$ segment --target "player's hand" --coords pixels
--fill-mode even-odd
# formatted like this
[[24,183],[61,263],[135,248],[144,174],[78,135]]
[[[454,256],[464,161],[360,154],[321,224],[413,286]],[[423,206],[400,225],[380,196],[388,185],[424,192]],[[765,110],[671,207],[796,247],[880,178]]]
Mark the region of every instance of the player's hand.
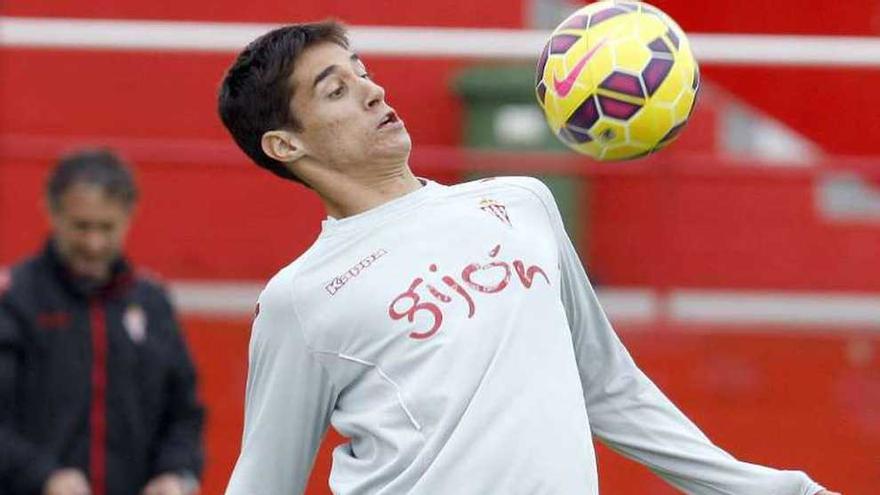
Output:
[[142,495],[189,495],[188,489],[189,485],[183,477],[177,474],[171,473],[165,473],[153,478],[142,491]]
[[43,485],[43,495],[91,495],[91,490],[86,477],[80,470],[73,468],[63,468],[53,472]]

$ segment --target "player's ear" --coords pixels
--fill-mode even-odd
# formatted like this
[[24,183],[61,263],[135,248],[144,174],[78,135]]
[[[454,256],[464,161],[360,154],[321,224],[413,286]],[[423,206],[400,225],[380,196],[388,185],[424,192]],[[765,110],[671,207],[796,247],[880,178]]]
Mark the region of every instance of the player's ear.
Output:
[[302,143],[293,132],[286,130],[274,130],[265,132],[261,139],[261,146],[264,153],[274,159],[284,163],[292,163],[306,155],[306,151]]

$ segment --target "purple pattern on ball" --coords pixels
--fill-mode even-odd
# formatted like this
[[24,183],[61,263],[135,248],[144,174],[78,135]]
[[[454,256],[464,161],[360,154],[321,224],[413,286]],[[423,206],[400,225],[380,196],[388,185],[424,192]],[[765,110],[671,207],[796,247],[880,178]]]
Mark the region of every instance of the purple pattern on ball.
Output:
[[663,40],[662,38],[658,38],[650,42],[648,46],[653,52],[658,53],[671,53],[671,50]]
[[657,89],[663,82],[667,76],[673,64],[673,61],[659,58],[651,60],[642,73],[642,77],[645,83],[645,86],[649,95],[653,95]]
[[548,42],[542,52],[537,65],[536,73],[536,77],[535,84],[537,85],[543,79],[543,75],[548,58],[550,46],[550,42]]
[[605,96],[600,95],[598,98],[603,114],[610,117],[622,120],[627,120],[633,116],[641,107],[638,105],[618,100]]
[[590,129],[600,116],[596,103],[595,98],[591,96],[584,101],[573,113],[566,122],[568,126],[574,126],[578,128],[586,130]]
[[571,18],[557,29],[586,29],[588,22],[588,16],[584,15],[580,15]]
[[536,89],[538,98],[541,105],[544,105],[545,101],[546,89],[546,87],[542,80],[538,85]]
[[630,12],[633,12],[638,11],[639,5],[638,3],[624,2],[616,2],[615,5],[616,7],[621,8]]
[[628,74],[620,72],[614,72],[599,85],[603,88],[621,93],[637,97],[645,97],[638,77]]
[[640,3],[641,12],[656,16],[662,19],[662,15],[660,11],[652,6],[644,3]]
[[590,19],[590,27],[593,27],[602,22],[611,18],[615,17],[619,15],[628,13],[628,11],[617,7],[610,7],[610,8],[602,10],[593,14]]
[[566,128],[561,128],[559,135],[567,142],[573,144],[583,144],[592,141],[592,137],[587,133],[576,129]]
[[678,50],[680,45],[680,41],[678,37],[674,31],[670,28],[666,33],[668,38],[669,38],[676,50]]
[[552,37],[550,41],[550,54],[560,54],[564,53],[575,43],[580,40],[580,36],[569,34],[561,34]]
[[700,77],[698,68],[696,68],[695,67],[693,76],[692,89],[697,92],[699,85]]
[[699,94],[701,87],[698,86],[695,91],[694,96],[694,98],[691,103],[690,110],[689,108],[688,114],[685,120],[686,121],[690,119],[697,105],[697,98]]
[[659,144],[665,144],[673,140],[681,131],[684,127],[687,122],[685,119],[685,121],[673,127],[659,142]]

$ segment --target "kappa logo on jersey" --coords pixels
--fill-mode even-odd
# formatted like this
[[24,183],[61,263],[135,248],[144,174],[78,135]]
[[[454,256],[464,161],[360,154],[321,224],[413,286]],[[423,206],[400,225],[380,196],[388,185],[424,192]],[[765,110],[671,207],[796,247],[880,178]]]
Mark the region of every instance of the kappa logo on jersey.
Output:
[[484,199],[480,201],[480,209],[491,214],[504,223],[512,227],[512,224],[508,215],[506,206],[503,204],[492,199]]
[[[512,272],[515,273],[520,285],[527,290],[531,289],[537,275],[541,275],[549,286],[550,281],[543,269],[537,265],[526,266],[523,260],[502,261],[498,257],[502,247],[499,243],[489,253],[490,261],[482,264],[475,262],[468,264],[460,272],[460,281],[449,275],[429,275],[428,277],[441,281],[451,292],[443,292],[431,283],[426,283],[426,278],[416,277],[411,283],[407,290],[397,296],[389,305],[388,312],[391,319],[395,321],[405,319],[410,323],[415,323],[417,316],[425,315],[419,321],[429,320],[431,324],[410,332],[408,337],[418,340],[427,339],[435,335],[441,328],[444,317],[443,307],[436,303],[451,304],[455,301],[464,303],[467,308],[467,319],[473,318],[480,298],[476,298],[467,290],[470,289],[478,294],[497,294],[511,286]],[[436,264],[432,264],[427,268],[433,274],[437,274],[439,269]],[[427,301],[428,295],[437,302]],[[460,300],[453,297],[460,296]]]
[[332,297],[340,290],[351,280],[378,261],[378,260],[389,252],[384,249],[380,249],[363,259],[344,273],[336,277],[325,285],[325,289]]

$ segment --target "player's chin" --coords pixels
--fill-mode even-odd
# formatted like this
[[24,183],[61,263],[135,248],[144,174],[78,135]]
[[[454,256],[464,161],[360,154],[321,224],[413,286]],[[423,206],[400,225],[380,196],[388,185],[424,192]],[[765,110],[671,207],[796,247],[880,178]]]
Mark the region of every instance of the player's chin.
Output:
[[392,159],[408,159],[412,146],[412,141],[405,129],[401,132],[397,133],[393,136],[385,136],[375,142],[373,154],[376,158],[385,160]]

